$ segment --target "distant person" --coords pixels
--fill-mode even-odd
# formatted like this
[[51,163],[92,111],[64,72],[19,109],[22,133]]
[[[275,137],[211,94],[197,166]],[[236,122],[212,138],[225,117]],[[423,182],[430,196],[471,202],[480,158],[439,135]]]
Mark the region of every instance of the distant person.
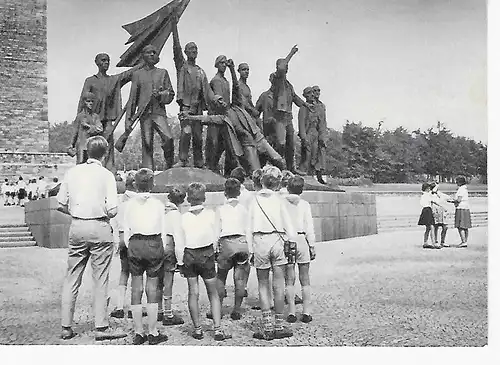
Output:
[[62,327],[61,338],[66,340],[75,336],[72,326],[76,300],[86,266],[90,259],[92,269],[94,288],[95,339],[100,340],[121,338],[128,336],[124,331],[110,329],[108,315],[108,291],[109,273],[113,253],[114,243],[112,231],[109,220],[117,214],[118,199],[115,180],[112,172],[101,166],[109,145],[102,135],[88,138],[87,145],[88,159],[86,163],[77,165],[67,171],[57,197],[59,204],[58,210],[71,216],[71,223],[69,231],[68,254],[68,266],[62,292]]
[[458,176],[456,179],[456,183],[458,187],[457,193],[455,195],[454,204],[456,208],[455,213],[455,228],[457,228],[460,236],[461,242],[458,246],[458,248],[465,248],[467,247],[469,228],[472,228],[471,219],[468,191],[466,183],[466,180],[464,176]]
[[446,238],[448,227],[452,223],[453,215],[448,208],[447,205],[452,205],[447,202],[452,198],[445,194],[439,191],[439,184],[435,182],[431,183],[432,190],[432,194],[437,197],[441,205],[433,204],[432,208],[434,220],[434,232],[435,240],[434,244],[438,246],[438,236],[439,228],[441,228],[440,243],[441,247],[450,247],[450,245],[446,243]]
[[17,185],[17,194],[18,200],[17,205],[19,205],[22,207],[24,207],[26,198],[27,198],[27,186],[22,176],[20,176]]
[[[423,249],[439,249],[442,247],[439,245],[434,245],[435,240],[433,226],[435,222],[432,211],[432,204],[438,204],[438,199],[431,194],[432,187],[430,183],[424,182],[422,185],[422,195],[420,200],[420,204],[422,208],[422,210],[418,221],[418,225],[422,225],[426,227],[424,234],[424,238]],[[430,236],[430,244],[428,242]]]
[[61,183],[60,183],[58,178],[56,177],[54,177],[52,181],[53,182],[49,184],[47,188],[47,196],[50,197],[57,196]]
[[9,185],[7,177],[1,187],[1,193],[3,198],[4,204],[4,206],[7,206],[8,204],[8,187]]
[[45,181],[44,176],[40,176],[38,180],[38,184],[37,189],[39,198],[42,199],[46,197],[47,191],[47,184]]

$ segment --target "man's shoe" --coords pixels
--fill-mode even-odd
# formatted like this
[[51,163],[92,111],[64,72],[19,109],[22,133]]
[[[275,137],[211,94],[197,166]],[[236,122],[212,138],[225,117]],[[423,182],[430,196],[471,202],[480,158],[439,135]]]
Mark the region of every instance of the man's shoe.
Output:
[[434,247],[435,246],[425,243],[423,246],[424,249],[433,249]]
[[146,342],[147,341],[147,337],[144,335],[139,334],[135,334],[133,341],[133,345],[140,345]]
[[301,321],[304,323],[308,323],[312,321],[312,316],[308,314],[303,314],[301,318]]
[[240,320],[242,317],[241,313],[233,311],[230,316],[232,320]]
[[227,339],[231,339],[232,337],[232,335],[224,332],[221,330],[217,330],[216,332],[215,330],[214,339],[217,341],[222,341]]
[[434,246],[433,244],[433,249],[441,249],[442,248],[441,245],[437,244],[435,244]]
[[125,314],[123,309],[114,309],[110,314],[111,317],[120,319],[124,318]]
[[290,314],[286,317],[288,318],[286,319],[288,323],[294,323],[298,320],[297,319],[296,315],[292,314]]
[[76,333],[70,328],[63,328],[61,332],[61,339],[66,340],[68,340],[76,336]]
[[458,245],[457,248],[467,248],[467,243],[462,243]]
[[184,324],[184,320],[181,317],[174,314],[173,317],[169,317],[171,318],[164,316],[163,319],[162,324],[165,326],[170,326]]
[[443,243],[440,245],[444,248],[450,248],[451,246],[449,244]]
[[287,328],[283,328],[283,329],[274,331],[274,338],[277,339],[281,339],[291,337],[293,336],[293,332],[291,329]]
[[119,329],[113,329],[109,327],[108,327],[104,330],[97,330],[96,328],[95,335],[95,340],[97,341],[110,340],[122,338],[126,337],[128,335],[123,330]]
[[156,345],[160,343],[165,342],[168,340],[168,336],[165,334],[159,333],[155,336],[150,334],[149,333],[147,337],[149,345]]
[[257,339],[262,340],[270,341],[274,339],[275,332],[273,331],[264,331],[260,332],[256,332],[253,334],[253,338]]

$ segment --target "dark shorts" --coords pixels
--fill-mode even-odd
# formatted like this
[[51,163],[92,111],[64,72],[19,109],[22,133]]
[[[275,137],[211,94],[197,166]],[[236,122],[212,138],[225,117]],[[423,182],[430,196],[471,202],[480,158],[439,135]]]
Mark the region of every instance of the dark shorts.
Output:
[[145,271],[148,277],[157,277],[161,274],[164,254],[163,243],[160,235],[147,235],[134,234],[130,239],[128,248],[129,266],[130,272],[132,276],[142,276]]
[[177,266],[177,260],[175,254],[175,246],[172,244],[168,244],[165,250],[164,255],[164,271],[167,272],[171,272],[175,270]]
[[119,249],[119,254],[121,265],[121,270],[122,272],[126,272],[128,273],[130,271],[129,264],[128,250],[126,246],[121,246]]
[[224,237],[220,238],[218,261],[217,259],[218,268],[222,270],[229,270],[239,265],[243,265],[248,264],[249,252],[246,237],[244,236],[237,235],[233,236]]
[[215,262],[215,254],[213,246],[214,245],[211,245],[200,248],[193,249],[189,248],[185,248],[183,262],[184,260],[184,276],[188,278],[200,276],[204,279],[210,279],[216,277]]

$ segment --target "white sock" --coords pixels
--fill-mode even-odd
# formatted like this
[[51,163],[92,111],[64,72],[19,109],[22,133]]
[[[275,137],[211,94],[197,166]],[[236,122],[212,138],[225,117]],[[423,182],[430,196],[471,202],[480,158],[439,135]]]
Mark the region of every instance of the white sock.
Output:
[[136,305],[131,305],[131,308],[134,325],[134,329],[136,334],[141,334],[141,336],[144,332],[142,318],[142,307],[141,303]]
[[146,306],[148,316],[147,320],[148,322],[148,333],[154,336],[158,335],[157,325],[158,307],[158,303],[147,303]]

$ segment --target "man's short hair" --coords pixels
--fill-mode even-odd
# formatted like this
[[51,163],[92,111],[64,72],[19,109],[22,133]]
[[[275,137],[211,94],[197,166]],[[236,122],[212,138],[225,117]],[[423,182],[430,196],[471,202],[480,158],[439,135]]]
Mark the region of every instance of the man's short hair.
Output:
[[152,190],[154,178],[154,174],[152,170],[148,168],[140,168],[135,175],[135,185],[138,191],[141,192],[148,192]]
[[97,63],[98,59],[99,59],[104,56],[105,56],[109,59],[110,58],[108,54],[104,53],[100,53],[96,55],[95,58],[95,63]]
[[256,169],[258,170],[254,170],[252,174],[252,179],[254,186],[254,188],[260,189],[262,188],[261,179],[263,174],[263,170],[261,169]]
[[240,63],[237,70],[239,71],[245,67],[249,69],[249,67],[248,63],[242,62],[244,63]]
[[294,174],[288,170],[284,170],[282,171],[282,175],[281,186],[283,187],[287,187],[287,185],[290,179],[294,177]]
[[108,148],[108,143],[104,137],[100,136],[94,136],[87,139],[87,149],[88,157],[91,158],[99,160],[104,156]]
[[303,96],[304,96],[308,93],[314,90],[313,89],[313,88],[309,86],[305,88],[304,88],[303,92]]
[[59,181],[57,177],[54,177],[53,180],[53,182],[57,183]]
[[263,170],[263,174],[261,179],[261,183],[263,187],[271,190],[275,190],[279,188],[282,177],[281,171],[276,167],[274,166],[266,166]]
[[148,45],[147,45],[143,48],[142,53],[143,54],[144,54],[149,51],[152,50],[156,52],[157,54],[158,52],[158,50],[156,46],[150,44]]
[[87,92],[89,91],[82,93],[82,100],[86,101],[89,100],[93,100],[91,101],[95,100],[95,95],[91,92]]
[[224,189],[224,193],[227,198],[236,198],[241,195],[240,194],[241,183],[238,179],[229,177],[225,182]]
[[457,185],[461,186],[466,184],[466,178],[463,176],[461,175],[457,177],[456,180]]
[[130,190],[134,189],[135,176],[137,172],[138,171],[132,170],[130,171],[128,171],[125,178],[125,186],[126,190]]
[[200,204],[204,202],[206,198],[205,194],[206,190],[206,186],[202,183],[196,182],[192,182],[194,183],[189,184],[187,191],[187,198],[188,202],[192,205],[195,204]]
[[235,178],[236,179],[242,184],[244,183],[246,174],[244,168],[240,166],[238,167],[237,167],[231,171],[230,176],[231,178]]
[[6,177],[4,181],[7,182],[8,182],[8,179]]
[[215,61],[214,66],[215,67],[217,67],[220,62],[225,62],[227,61],[227,57],[224,55],[220,55],[218,56],[217,57]]
[[302,194],[304,186],[304,180],[305,179],[300,176],[295,176],[288,180],[287,189],[290,194],[294,194],[298,195]]
[[44,179],[44,176],[40,176],[39,179],[40,180]]
[[195,42],[188,42],[185,46],[184,51],[185,51],[189,48],[193,46],[197,48],[198,48]]
[[173,187],[168,196],[169,201],[177,206],[178,206],[183,203],[186,197],[186,192],[182,189],[178,187]]
[[430,185],[429,187],[429,183],[425,182],[423,183],[422,184],[421,189],[423,192],[427,190],[428,188],[429,190]]

